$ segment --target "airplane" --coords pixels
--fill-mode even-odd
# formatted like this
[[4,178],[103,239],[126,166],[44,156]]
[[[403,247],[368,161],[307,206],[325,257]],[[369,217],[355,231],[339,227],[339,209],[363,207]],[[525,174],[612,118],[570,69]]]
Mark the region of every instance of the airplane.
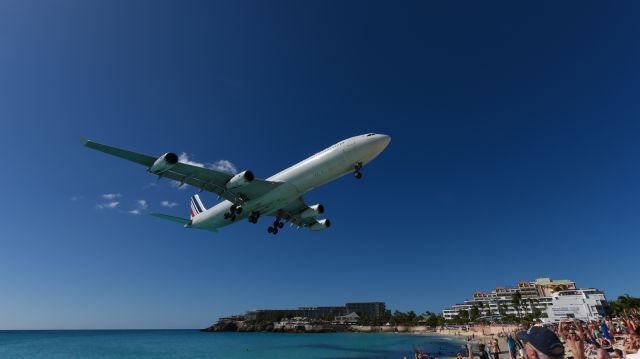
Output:
[[149,213],[163,219],[183,224],[187,228],[203,229],[215,232],[220,228],[246,218],[251,223],[257,223],[259,218],[263,216],[276,217],[267,231],[275,236],[285,223],[318,231],[331,227],[330,219],[316,219],[325,212],[323,204],[307,205],[303,198],[303,194],[319,186],[350,173],[357,179],[362,179],[361,169],[381,153],[390,144],[390,136],[381,134],[368,133],[343,140],[280,172],[264,180],[256,178],[252,171],[246,170],[235,175],[220,171],[180,162],[178,156],[171,152],[155,157],[98,143],[85,139],[81,140],[84,146],[146,166],[147,171],[162,178],[168,178],[179,182],[181,186],[187,184],[198,188],[202,191],[212,192],[225,200],[208,209],[204,206],[198,194],[191,197],[191,207],[190,218],[182,218],[159,213]]

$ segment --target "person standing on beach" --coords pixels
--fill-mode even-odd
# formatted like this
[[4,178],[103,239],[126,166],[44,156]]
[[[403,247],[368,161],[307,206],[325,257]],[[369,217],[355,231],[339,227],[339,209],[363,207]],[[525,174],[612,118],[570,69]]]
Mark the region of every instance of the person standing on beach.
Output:
[[508,333],[506,338],[507,344],[509,350],[510,358],[513,359],[517,359],[517,355],[516,342],[512,336],[511,333]]
[[489,359],[489,356],[486,350],[486,348],[485,344],[478,344],[478,351],[479,351],[478,355],[480,359]]
[[473,352],[472,348],[471,343],[467,343],[467,358],[470,359],[474,359]]
[[491,344],[491,351],[493,359],[499,359],[500,350],[498,342],[498,339],[494,339],[492,343]]

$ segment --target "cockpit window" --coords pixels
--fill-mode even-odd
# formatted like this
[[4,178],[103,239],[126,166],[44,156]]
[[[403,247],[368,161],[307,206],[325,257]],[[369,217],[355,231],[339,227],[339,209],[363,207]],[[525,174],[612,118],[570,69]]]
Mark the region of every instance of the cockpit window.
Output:
[[367,137],[375,135],[375,133],[370,133],[366,135]]

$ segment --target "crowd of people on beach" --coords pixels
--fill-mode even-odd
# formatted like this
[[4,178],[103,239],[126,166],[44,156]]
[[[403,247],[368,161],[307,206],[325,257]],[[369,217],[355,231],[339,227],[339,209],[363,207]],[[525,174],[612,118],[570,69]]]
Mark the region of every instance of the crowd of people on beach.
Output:
[[554,326],[554,331],[564,343],[565,347],[574,359],[596,358],[601,359],[617,358],[640,359],[640,313],[636,313],[620,318],[611,318],[607,317],[599,321],[593,321],[585,322],[573,319],[566,319],[561,321],[558,326]]
[[[475,333],[467,336],[467,345],[462,352],[457,353],[456,359],[534,359],[640,359],[640,311],[636,310],[624,316],[615,318],[606,317],[600,320],[584,321],[569,318],[561,320],[559,324],[552,324],[532,323],[502,332],[498,335],[506,345],[504,352],[500,347],[498,338],[483,336],[476,341]],[[414,354],[414,359],[438,359],[417,349]],[[469,327],[462,327],[461,332],[470,331]],[[472,349],[475,340],[476,350]]]

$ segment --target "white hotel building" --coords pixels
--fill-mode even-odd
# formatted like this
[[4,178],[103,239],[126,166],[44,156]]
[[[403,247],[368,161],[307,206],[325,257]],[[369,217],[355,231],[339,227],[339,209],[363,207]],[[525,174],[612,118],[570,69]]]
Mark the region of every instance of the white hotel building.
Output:
[[547,318],[542,318],[543,322],[548,323],[556,323],[565,318],[576,318],[582,320],[597,320],[604,316],[604,305],[606,301],[604,293],[596,289],[580,289],[572,290],[562,291],[553,296],[551,304],[546,308]]
[[[542,313],[546,313],[547,318],[542,318],[546,322],[558,322],[560,318],[573,317],[584,320],[600,318],[604,313],[603,305],[606,300],[603,293],[595,289],[577,289],[575,283],[569,280],[552,280],[548,278],[540,278],[532,282],[519,282],[517,288],[509,288],[499,287],[490,292],[476,292],[471,299],[443,310],[443,315],[446,320],[450,320],[457,316],[460,310],[470,311],[474,306],[478,307],[482,318],[489,320],[499,319],[503,315],[523,316],[532,313],[537,309]],[[512,299],[516,292],[520,293],[522,299],[518,308],[514,307]]]

